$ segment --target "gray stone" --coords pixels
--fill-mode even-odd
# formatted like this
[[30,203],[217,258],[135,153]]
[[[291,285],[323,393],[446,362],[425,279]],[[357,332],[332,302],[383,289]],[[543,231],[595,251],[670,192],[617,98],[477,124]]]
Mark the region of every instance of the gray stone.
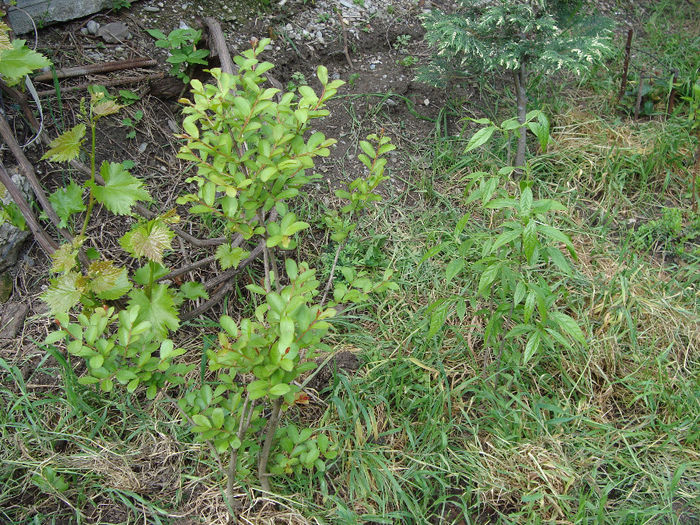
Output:
[[86,25],[87,31],[89,34],[96,35],[100,27],[99,23],[93,20],[89,20]]
[[143,8],[145,12],[156,13],[160,11],[160,8],[155,6],[146,6]]
[[[30,233],[28,230],[22,230],[8,222],[3,222],[0,226],[0,271],[14,265],[17,261],[18,256],[25,240],[29,237]],[[12,180],[24,197],[24,198],[30,205],[33,198],[29,183],[17,166],[8,166],[7,170]],[[7,205],[13,202],[9,194],[4,186],[0,183],[0,200],[2,204]]]
[[127,25],[122,22],[113,22],[100,27],[97,33],[98,36],[102,38],[105,42],[115,44],[131,38],[131,34]]
[[16,7],[9,7],[7,11],[9,22],[16,34],[26,33],[34,29],[32,22],[45,25],[55,22],[63,22],[87,16],[108,8],[112,8],[113,0],[17,0]]

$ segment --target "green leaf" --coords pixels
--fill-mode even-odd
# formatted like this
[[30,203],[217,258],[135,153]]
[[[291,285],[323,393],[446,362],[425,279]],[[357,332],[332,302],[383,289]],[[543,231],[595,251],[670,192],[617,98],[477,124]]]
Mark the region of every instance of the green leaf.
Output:
[[527,342],[524,352],[523,357],[523,364],[527,363],[537,351],[540,347],[541,337],[539,332],[535,331],[531,335]]
[[564,313],[555,311],[549,313],[549,318],[555,322],[560,327],[562,331],[569,335],[573,339],[583,345],[586,344],[585,336],[578,324],[572,317]]
[[448,265],[446,271],[446,284],[449,284],[452,280],[465,266],[465,260],[461,258],[457,258],[452,260]]
[[487,142],[491,137],[497,128],[494,126],[488,126],[477,131],[474,135],[469,141],[465,149],[464,153],[471,151]]
[[59,188],[48,197],[50,203],[52,207],[56,212],[60,220],[59,227],[64,228],[68,227],[68,220],[72,215],[87,210],[83,201],[82,194],[83,189],[72,180],[66,187]]
[[280,319],[280,328],[279,347],[283,350],[289,347],[293,341],[294,338],[295,328],[294,322],[286,316]]
[[152,325],[151,330],[159,337],[163,337],[167,336],[169,330],[175,331],[179,326],[179,319],[173,296],[170,289],[165,284],[156,284],[151,291],[150,300],[144,290],[133,290],[130,294],[129,306],[139,306],[139,310],[138,321],[149,321]]
[[56,162],[68,162],[75,159],[79,156],[80,150],[86,131],[86,126],[83,124],[78,124],[68,131],[60,135],[50,143],[48,151],[43,155],[42,160],[47,159]]
[[533,220],[529,220],[522,233],[523,241],[523,250],[529,264],[531,265],[535,264],[533,257],[538,244],[537,229],[537,223]]
[[109,162],[102,162],[100,172],[105,182],[104,186],[95,185],[92,189],[93,194],[96,200],[102,204],[113,213],[121,215],[130,215],[132,207],[139,201],[148,201],[152,200],[150,195],[143,187],[143,183],[128,172],[121,163]]
[[561,243],[565,244],[571,255],[573,257],[576,259],[575,251],[572,243],[569,237],[556,228],[541,223],[538,227],[538,231],[553,240]]
[[284,383],[280,383],[280,384],[275,385],[269,390],[269,394],[275,396],[282,396],[284,395],[291,390],[291,388],[288,384]]
[[180,292],[186,299],[193,300],[200,298],[208,299],[209,295],[202,283],[194,282],[186,282],[179,288]]
[[100,298],[107,300],[115,300],[120,298],[130,290],[132,285],[128,278],[128,272],[126,268],[118,267],[111,261],[98,261],[92,263],[88,270],[88,288]]
[[120,245],[128,252],[135,257],[145,257],[150,260],[158,263],[162,262],[165,251],[170,249],[174,234],[166,224],[162,218],[158,217],[144,223],[140,223],[136,225],[119,240]]
[[483,296],[487,296],[487,291],[495,280],[499,272],[501,267],[501,263],[493,263],[484,270],[481,275],[479,282],[478,289],[478,293]]
[[51,272],[56,273],[64,273],[73,269],[77,264],[77,260],[78,248],[71,243],[62,244],[51,256],[52,260]]
[[215,254],[216,259],[223,270],[239,265],[241,261],[247,257],[251,253],[239,247],[234,247],[230,244],[222,244],[217,247]]
[[10,48],[0,49],[0,75],[7,84],[11,86],[16,84],[25,76],[38,69],[49,66],[51,63],[47,58],[25,46],[25,40],[12,40]]
[[522,229],[519,224],[518,227],[502,232],[496,239],[491,248],[489,253],[493,253],[499,249],[502,246],[511,242],[515,239],[519,237],[522,231]]
[[211,420],[214,428],[221,429],[225,421],[225,417],[223,409],[217,406],[212,412],[211,416]]
[[532,191],[530,187],[526,187],[521,193],[520,202],[520,215],[523,217],[529,217],[532,209],[533,200],[533,196]]
[[66,273],[58,278],[50,280],[50,285],[47,291],[42,294],[41,298],[49,307],[53,314],[60,313],[65,313],[78,303],[81,297],[83,289],[79,282],[83,280],[79,274],[71,271]]

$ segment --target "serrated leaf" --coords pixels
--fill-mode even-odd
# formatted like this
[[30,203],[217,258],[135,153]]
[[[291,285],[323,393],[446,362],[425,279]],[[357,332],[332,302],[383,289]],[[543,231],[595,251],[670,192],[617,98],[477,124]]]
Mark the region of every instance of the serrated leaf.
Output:
[[540,347],[541,339],[539,332],[535,331],[531,335],[526,344],[523,356],[523,364],[527,363],[537,351]]
[[95,185],[92,189],[93,194],[96,200],[102,204],[113,213],[121,215],[130,215],[132,206],[141,201],[148,201],[152,200],[150,194],[143,187],[143,183],[128,172],[121,163],[108,162],[104,161],[100,169],[100,172],[105,182],[104,186]]
[[48,197],[50,203],[52,207],[56,212],[60,220],[59,227],[64,228],[68,227],[68,220],[72,215],[86,210],[82,195],[82,188],[72,180],[66,187],[59,188]]
[[79,124],[60,135],[50,143],[48,151],[42,156],[42,160],[47,159],[56,162],[68,162],[75,159],[79,156],[81,146],[85,136],[86,128],[85,124]]
[[536,262],[533,258],[536,249],[538,245],[537,226],[535,220],[529,220],[522,233],[523,249],[528,263],[532,265]]
[[465,266],[465,260],[461,258],[457,258],[452,260],[448,265],[446,271],[446,284],[449,284],[452,280]]
[[123,106],[119,104],[114,100],[110,99],[104,99],[93,106],[92,111],[94,116],[98,117],[102,117],[117,113]]
[[78,250],[72,243],[62,244],[51,256],[52,260],[51,272],[56,273],[64,273],[69,271],[76,267]]
[[175,331],[179,326],[179,319],[172,292],[165,284],[157,284],[152,287],[150,298],[147,296],[144,290],[133,290],[130,294],[129,306],[139,306],[139,310],[138,321],[147,321],[151,323],[151,329],[156,336],[163,338],[168,335],[168,331]]
[[216,259],[223,270],[236,266],[251,253],[239,247],[234,247],[229,244],[223,244],[218,246],[215,255]]
[[496,130],[496,126],[489,126],[484,128],[483,128],[476,132],[469,141],[465,149],[464,154],[482,145],[488,141]]
[[5,47],[0,50],[0,75],[7,84],[11,86],[16,84],[25,76],[38,69],[49,66],[51,63],[47,58],[25,46],[25,40],[13,40],[9,48]]
[[82,291],[78,284],[81,277],[77,272],[68,272],[56,279],[52,279],[48,290],[41,295],[41,299],[48,305],[53,314],[60,313],[66,313],[79,302]]
[[193,300],[200,298],[208,299],[209,297],[208,293],[202,283],[194,282],[186,282],[179,288],[180,292],[186,299]]
[[99,298],[107,300],[115,300],[123,296],[131,289],[132,285],[128,278],[128,272],[126,268],[116,266],[112,261],[98,261],[92,263],[88,270],[88,288],[96,294]]
[[585,337],[577,322],[570,316],[561,312],[550,312],[549,316],[561,329],[564,332],[576,341],[583,345],[586,343]]
[[501,263],[494,263],[485,269],[482,273],[479,281],[478,288],[478,292],[480,295],[487,296],[487,291],[495,280],[499,272],[501,267]]
[[120,246],[135,257],[145,257],[153,262],[162,263],[164,252],[170,249],[174,234],[161,218],[157,218],[137,225],[119,239]]

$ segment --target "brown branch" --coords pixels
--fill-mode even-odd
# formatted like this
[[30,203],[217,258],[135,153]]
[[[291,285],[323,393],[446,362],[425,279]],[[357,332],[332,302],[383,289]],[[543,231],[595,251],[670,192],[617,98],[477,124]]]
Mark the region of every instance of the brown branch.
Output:
[[633,29],[629,28],[627,35],[627,38],[625,50],[625,56],[622,75],[621,83],[619,92],[616,101],[615,106],[619,103],[626,90],[627,84],[629,64],[631,50],[631,46],[633,34]]
[[0,160],[0,180],[7,190],[15,203],[19,208],[36,240],[47,255],[51,255],[58,247],[55,241],[43,230],[21,192],[14,183]]
[[341,11],[339,9],[336,11],[339,20],[342,31],[344,50],[344,54],[349,66],[351,69],[354,67],[349,54],[348,47],[348,42],[347,29],[344,20],[343,20]]
[[[75,77],[98,73],[102,73],[121,70],[145,67],[149,67],[157,65],[157,60],[149,59],[139,58],[141,59],[131,59],[84,66],[72,67],[56,70],[55,74],[58,79]],[[34,77],[34,81],[43,82],[53,79],[53,72],[45,72]]]
[[60,233],[68,239],[72,239],[70,233],[65,230],[58,227],[60,220],[50,203],[36,175],[32,165],[24,154],[21,147],[15,138],[4,116],[0,116],[0,134],[16,159],[23,173],[29,182],[34,194],[45,212],[53,224],[58,228]]
[[[163,72],[133,77],[128,77],[118,78],[106,81],[101,81],[100,84],[105,87],[110,87],[141,82],[144,81],[161,79],[167,75]],[[79,85],[62,88],[60,90],[62,94],[72,92],[85,90],[95,82],[87,82]],[[51,89],[37,92],[39,97],[46,97],[56,95],[56,89]]]
[[205,288],[209,289],[221,284],[222,286],[213,293],[208,300],[197,307],[180,315],[180,319],[184,322],[194,319],[214,306],[233,288],[233,282],[232,277],[236,275],[257,258],[263,251],[264,241],[261,241],[253,250],[248,257],[244,260],[235,268],[230,269],[215,278],[204,283]]
[[637,120],[639,116],[641,109],[641,104],[643,96],[643,89],[645,77],[643,70],[640,75],[638,88],[637,91],[637,95],[634,110],[634,119]]
[[267,465],[274,435],[278,425],[282,405],[284,398],[280,397],[274,401],[271,415],[266,428],[266,436],[259,460],[258,469],[258,477],[264,491],[270,492],[269,475],[267,471]]

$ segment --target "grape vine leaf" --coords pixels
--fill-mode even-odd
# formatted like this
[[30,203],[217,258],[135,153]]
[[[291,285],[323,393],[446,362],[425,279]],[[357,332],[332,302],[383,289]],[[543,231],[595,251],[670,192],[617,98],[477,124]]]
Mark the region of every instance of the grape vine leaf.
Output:
[[24,40],[12,40],[10,48],[0,49],[0,74],[5,82],[11,86],[16,84],[25,76],[36,70],[50,65],[50,61],[42,55],[26,47]]
[[74,268],[77,264],[77,258],[78,250],[83,241],[81,240],[77,243],[64,243],[50,256],[53,260],[50,271],[54,273],[63,273],[68,272]]
[[100,298],[106,300],[115,300],[121,297],[131,289],[132,285],[128,278],[128,273],[126,268],[116,266],[112,261],[96,261],[91,264],[88,270],[89,288]]
[[101,166],[100,172],[105,182],[105,186],[100,186],[90,183],[94,197],[99,202],[112,212],[119,215],[130,215],[132,206],[139,201],[152,201],[151,197],[147,190],[144,189],[141,181],[134,177],[119,163],[104,161]]
[[145,257],[152,261],[162,263],[164,252],[170,248],[172,239],[174,234],[161,218],[156,218],[149,221],[138,224],[123,236],[119,240],[121,247],[135,257]]
[[55,279],[50,280],[50,285],[47,291],[42,294],[41,298],[49,307],[52,314],[61,313],[66,313],[79,302],[82,293],[81,278],[80,274],[71,271],[66,273]]
[[72,180],[66,187],[59,188],[48,197],[50,203],[56,212],[60,220],[59,225],[60,228],[66,228],[68,225],[68,220],[71,215],[87,210],[83,201],[82,194],[82,188]]
[[217,249],[215,255],[216,260],[218,261],[222,269],[225,270],[234,266],[238,266],[243,259],[251,253],[239,247],[234,247],[229,244],[222,244]]
[[68,162],[77,158],[80,152],[80,148],[84,139],[87,127],[83,124],[78,124],[68,131],[63,133],[54,139],[50,144],[50,149],[43,155],[42,160],[47,159],[56,162]]
[[151,321],[151,330],[157,337],[162,338],[166,337],[169,330],[176,330],[179,326],[178,312],[175,307],[175,301],[172,293],[168,286],[164,284],[155,284],[151,290],[150,298],[146,295],[145,291],[140,289],[132,290],[129,302],[129,307],[139,306],[139,310],[138,321]]
[[180,288],[180,292],[184,298],[191,300],[199,298],[209,299],[209,295],[206,290],[202,283],[194,282],[185,282]]

